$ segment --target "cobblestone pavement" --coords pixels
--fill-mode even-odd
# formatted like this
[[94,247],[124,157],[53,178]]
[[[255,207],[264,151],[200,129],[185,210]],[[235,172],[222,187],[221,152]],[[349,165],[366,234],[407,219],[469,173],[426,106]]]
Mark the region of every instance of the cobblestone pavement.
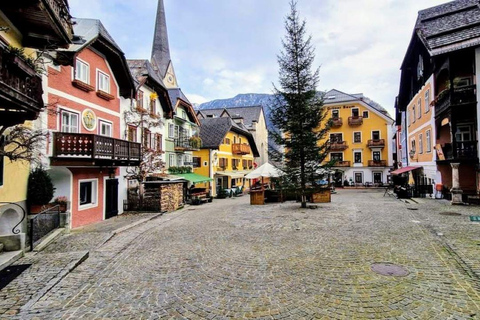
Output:
[[[405,203],[391,197],[383,197],[383,192],[367,190],[340,190],[329,204],[321,204],[315,209],[300,209],[297,203],[272,204],[265,206],[250,206],[248,197],[221,200],[171,213],[137,226],[92,249],[88,258],[39,299],[24,306],[14,318],[23,319],[244,319],[480,319],[480,281],[478,275],[480,251],[480,223],[469,223],[468,214],[480,214],[478,207],[450,207],[439,201],[421,199],[416,202]],[[402,277],[384,276],[371,271],[372,263],[391,263],[407,268],[409,275]],[[439,215],[442,211],[461,212],[461,216]],[[53,253],[58,242],[47,249]]]

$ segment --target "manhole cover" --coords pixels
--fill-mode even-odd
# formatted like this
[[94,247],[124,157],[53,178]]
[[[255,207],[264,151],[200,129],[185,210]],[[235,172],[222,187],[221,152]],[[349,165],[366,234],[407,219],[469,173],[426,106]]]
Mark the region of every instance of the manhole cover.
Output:
[[391,276],[400,277],[407,276],[409,273],[407,269],[401,266],[389,263],[373,263],[371,267],[372,271],[378,274],[387,276]]
[[455,212],[441,212],[438,214],[442,215],[451,216],[459,216],[462,214]]

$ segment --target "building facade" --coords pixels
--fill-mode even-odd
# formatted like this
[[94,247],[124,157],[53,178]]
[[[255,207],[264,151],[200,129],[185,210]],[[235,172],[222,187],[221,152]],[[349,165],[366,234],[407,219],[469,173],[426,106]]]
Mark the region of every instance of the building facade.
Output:
[[333,166],[335,185],[340,186],[345,184],[352,185],[380,185],[388,182],[389,174],[393,161],[390,144],[392,137],[391,125],[393,121],[382,107],[360,94],[350,95],[337,90],[330,90],[325,94],[324,103],[328,113],[327,119],[332,119],[333,123],[328,136],[331,146],[329,154],[326,160],[334,162]]
[[245,186],[245,181],[244,176],[254,170],[254,158],[260,156],[252,134],[241,124],[237,123],[229,117],[219,117],[217,118],[208,118],[200,120],[202,129],[200,135],[202,142],[201,150],[194,152],[194,172],[203,176],[209,177],[213,179],[209,186],[213,197],[219,192],[220,188],[227,189],[241,186]]
[[45,153],[49,157],[44,159],[55,186],[55,196],[66,196],[70,204],[70,226],[75,228],[115,216],[123,211],[123,201],[126,194],[125,180],[120,174],[119,167],[139,165],[140,159],[140,144],[123,139],[122,126],[121,97],[129,99],[136,90],[124,55],[98,19],[75,19],[74,34],[84,37],[85,43],[72,45],[61,52],[63,56],[72,58],[72,66],[49,66],[49,76],[45,78],[44,99],[49,106],[47,112],[43,113],[37,122],[50,131]]

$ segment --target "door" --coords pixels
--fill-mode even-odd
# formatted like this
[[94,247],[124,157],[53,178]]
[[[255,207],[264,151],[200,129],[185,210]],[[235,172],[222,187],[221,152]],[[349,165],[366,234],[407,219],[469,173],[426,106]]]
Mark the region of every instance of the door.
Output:
[[105,191],[106,196],[105,201],[105,219],[108,219],[114,217],[118,215],[118,179],[108,179],[106,180]]
[[374,172],[373,175],[373,179],[375,184],[379,184],[383,182],[382,179],[382,172]]

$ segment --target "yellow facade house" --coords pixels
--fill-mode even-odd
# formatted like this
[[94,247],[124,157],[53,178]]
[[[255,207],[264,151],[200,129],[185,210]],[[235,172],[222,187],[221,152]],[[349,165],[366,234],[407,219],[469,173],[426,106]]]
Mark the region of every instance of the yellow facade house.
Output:
[[[214,197],[221,188],[229,190],[236,187],[246,187],[244,176],[254,170],[254,158],[259,157],[259,153],[253,137],[241,122],[237,123],[229,117],[220,117],[216,118],[210,118],[200,119],[201,124],[200,135],[202,142],[202,148],[198,151],[194,151],[193,157],[194,167],[194,173],[212,178],[214,180],[210,184],[211,193]],[[205,184],[197,186],[202,187],[209,187]]]
[[331,143],[331,149],[325,161],[335,160],[334,171],[334,181],[337,186],[346,184],[360,186],[382,185],[388,182],[390,169],[393,162],[391,151],[392,131],[393,120],[382,107],[362,94],[347,94],[337,90],[331,90],[324,96],[324,104],[328,112],[327,119],[333,118],[333,125],[327,137]]

